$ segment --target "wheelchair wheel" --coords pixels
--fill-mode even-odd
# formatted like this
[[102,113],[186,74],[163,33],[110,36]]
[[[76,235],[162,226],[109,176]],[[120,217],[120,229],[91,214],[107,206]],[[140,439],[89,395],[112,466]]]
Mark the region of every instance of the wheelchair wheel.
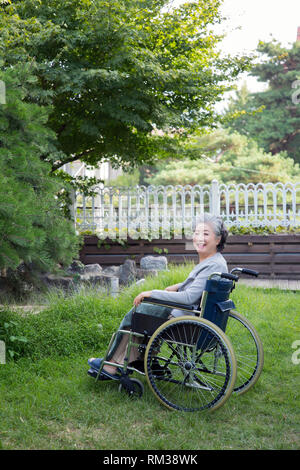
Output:
[[235,311],[231,311],[229,315],[226,330],[226,334],[229,338],[233,346],[237,362],[237,377],[233,393],[241,395],[246,392],[256,383],[259,378],[263,368],[264,356],[263,346],[261,340],[252,324],[242,315]]
[[144,387],[141,381],[137,379],[134,378],[130,379],[128,377],[124,377],[125,380],[121,381],[120,385],[119,386],[119,392],[125,391],[131,399],[137,399],[142,397],[144,391]]
[[168,408],[183,411],[200,411],[206,409],[216,409],[228,399],[234,387],[236,375],[236,362],[234,352],[230,342],[224,333],[218,327],[207,320],[192,316],[184,316],[167,321],[156,330],[150,339],[145,352],[145,371],[147,380],[151,390],[159,401]]

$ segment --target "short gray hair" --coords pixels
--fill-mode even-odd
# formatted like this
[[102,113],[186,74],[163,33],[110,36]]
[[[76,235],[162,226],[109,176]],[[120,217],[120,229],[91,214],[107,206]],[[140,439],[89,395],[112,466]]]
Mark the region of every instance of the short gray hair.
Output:
[[216,237],[221,237],[221,239],[217,247],[218,252],[222,251],[225,245],[228,235],[228,231],[223,221],[222,217],[218,216],[208,213],[203,213],[195,219],[194,220],[193,229],[194,227],[194,231],[198,225],[202,223],[209,224],[210,224],[213,230]]

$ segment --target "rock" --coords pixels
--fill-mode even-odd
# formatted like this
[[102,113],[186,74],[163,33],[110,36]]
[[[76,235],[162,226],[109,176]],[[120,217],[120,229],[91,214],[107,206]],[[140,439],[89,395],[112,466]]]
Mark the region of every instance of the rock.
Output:
[[70,266],[68,267],[67,272],[74,273],[76,273],[83,274],[85,269],[85,265],[80,261],[78,260],[74,260]]
[[19,290],[21,294],[25,294],[25,295],[31,292],[33,292],[34,288],[34,285],[31,283],[25,281],[21,281],[19,284]]
[[48,287],[56,287],[66,289],[70,288],[74,284],[74,280],[72,276],[64,276],[53,274],[49,274],[49,273],[42,276],[41,279]]
[[84,272],[79,275],[79,280],[86,281],[92,281],[94,282],[98,280],[98,278],[102,276],[102,269],[100,265],[98,264],[92,264],[90,265],[85,265],[84,268]]
[[114,276],[118,277],[119,276],[121,267],[119,266],[109,266],[103,269],[102,267],[102,274],[107,275]]
[[141,269],[150,270],[158,270],[158,271],[167,269],[167,258],[164,256],[149,256],[141,257],[140,264]]
[[119,278],[120,284],[127,285],[131,283],[135,282],[137,274],[137,270],[135,261],[133,260],[127,259],[124,263],[120,268]]
[[[91,282],[94,284],[101,283],[102,270],[100,264],[84,265],[79,261],[76,260],[71,264],[67,270],[67,275],[61,274],[54,274],[48,273],[42,276],[42,280],[47,286],[51,286],[66,289],[73,288],[77,286],[82,282]],[[107,284],[104,279],[103,284],[105,285]]]
[[119,293],[119,278],[117,277],[113,277],[113,275],[110,279],[110,294],[112,297],[116,297]]
[[88,265],[85,265],[84,268],[84,273],[82,274],[86,274],[94,276],[101,275],[102,273],[102,269],[100,265],[98,264],[92,264]]
[[72,289],[76,289],[85,284],[89,284],[97,288],[103,288],[113,296],[117,295],[119,291],[119,286],[126,286],[135,283],[142,284],[147,276],[158,276],[158,271],[167,269],[167,258],[163,256],[146,256],[141,259],[141,267],[137,268],[135,260],[131,259],[127,259],[121,266],[107,266],[103,269],[98,263],[86,265],[77,260],[73,261],[65,274],[52,274],[50,273],[43,275],[43,282],[49,287],[58,287],[65,290]]
[[154,277],[158,275],[158,271],[153,269],[145,269],[137,268],[137,279],[142,279],[148,276],[150,276]]

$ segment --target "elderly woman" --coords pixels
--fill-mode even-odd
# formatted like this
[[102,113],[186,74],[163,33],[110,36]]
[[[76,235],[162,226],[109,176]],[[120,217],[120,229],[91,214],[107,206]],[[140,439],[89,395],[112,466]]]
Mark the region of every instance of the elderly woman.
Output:
[[[167,307],[163,307],[140,302],[149,297],[159,300],[168,301],[190,306],[197,308],[208,277],[214,272],[228,272],[227,264],[221,253],[226,241],[228,233],[221,218],[208,214],[204,214],[197,223],[193,238],[193,244],[199,256],[199,262],[191,272],[185,281],[168,287],[164,290],[154,290],[141,292],[133,301],[135,307],[128,312],[121,323],[119,329],[129,329],[131,324],[132,314],[135,308],[139,306],[139,312],[166,319],[173,317],[184,315],[184,311]],[[128,335],[118,334],[109,352],[107,359],[111,362],[118,364],[123,364],[124,359],[128,342]],[[105,364],[100,374],[102,379],[117,379],[121,376],[118,373],[117,367]],[[91,367],[88,373],[93,376],[96,376],[102,360],[101,358],[92,358],[87,361]],[[129,360],[131,365],[136,364],[138,355],[137,348],[132,348]]]

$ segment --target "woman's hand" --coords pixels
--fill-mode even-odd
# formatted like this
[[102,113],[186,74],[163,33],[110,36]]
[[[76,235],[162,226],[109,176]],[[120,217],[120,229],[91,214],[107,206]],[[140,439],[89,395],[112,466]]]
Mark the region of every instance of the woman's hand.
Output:
[[165,291],[172,292],[177,292],[179,285],[180,284],[174,284],[176,285],[169,286],[165,288]]
[[145,297],[151,297],[152,291],[145,291],[141,293],[134,299],[134,301],[133,302],[135,306],[138,306],[142,301]]

